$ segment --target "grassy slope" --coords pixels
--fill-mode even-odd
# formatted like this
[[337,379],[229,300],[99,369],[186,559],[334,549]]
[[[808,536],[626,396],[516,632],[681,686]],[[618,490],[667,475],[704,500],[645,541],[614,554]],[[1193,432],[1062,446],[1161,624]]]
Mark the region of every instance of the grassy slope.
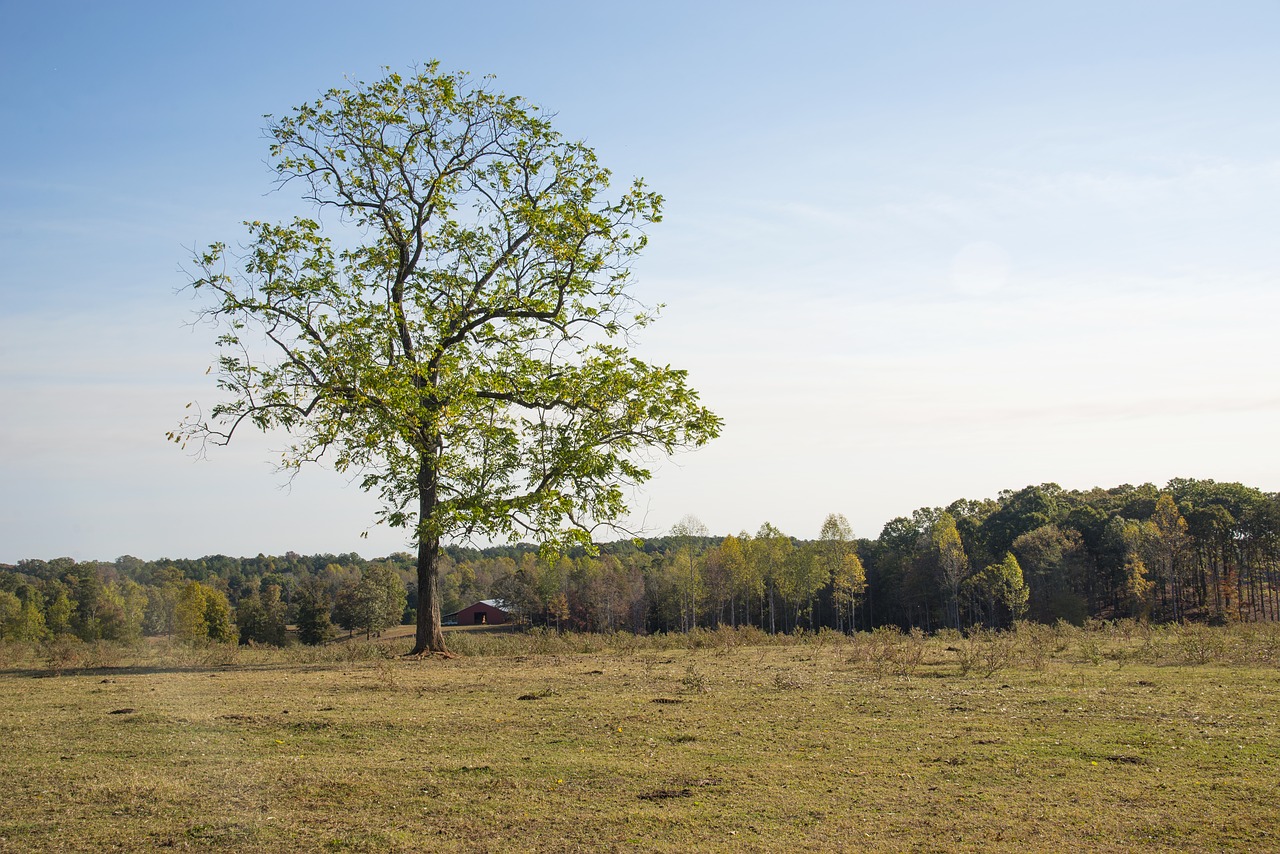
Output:
[[0,674],[0,740],[6,792],[0,803],[0,850],[182,847],[293,850],[491,850],[512,846],[542,850],[994,850],[1081,849],[1264,850],[1279,846],[1280,739],[1275,701],[1280,675],[1274,665],[1158,665],[1109,656],[1090,660],[1064,645],[1045,660],[983,676],[961,676],[943,641],[930,641],[911,676],[891,672],[865,645],[811,641],[789,645],[472,657],[443,661],[362,660],[307,663],[274,653],[241,653],[233,666],[187,662],[49,676],[16,667]]

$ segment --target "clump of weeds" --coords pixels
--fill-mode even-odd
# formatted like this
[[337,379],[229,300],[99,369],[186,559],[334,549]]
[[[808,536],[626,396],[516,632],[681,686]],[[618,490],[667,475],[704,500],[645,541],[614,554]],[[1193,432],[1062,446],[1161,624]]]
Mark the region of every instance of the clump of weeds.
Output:
[[682,688],[686,693],[695,694],[703,694],[710,693],[710,687],[707,678],[692,663],[687,666],[685,674],[681,679]]

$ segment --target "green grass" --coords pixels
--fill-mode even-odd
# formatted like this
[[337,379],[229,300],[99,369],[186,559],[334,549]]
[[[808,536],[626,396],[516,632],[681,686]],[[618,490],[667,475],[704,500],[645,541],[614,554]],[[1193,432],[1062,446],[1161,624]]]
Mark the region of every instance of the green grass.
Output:
[[451,660],[410,661],[379,656],[379,647],[360,644],[320,651],[101,650],[115,667],[51,672],[45,658],[11,647],[0,680],[0,741],[6,793],[0,800],[0,850],[260,849],[283,850],[793,850],[1270,850],[1279,846],[1280,743],[1275,698],[1280,688],[1274,627],[1222,630],[1152,629],[1131,625],[1087,631],[1025,627],[988,677],[986,638],[873,636],[771,639],[754,633],[705,632],[694,639],[467,634],[470,655]]

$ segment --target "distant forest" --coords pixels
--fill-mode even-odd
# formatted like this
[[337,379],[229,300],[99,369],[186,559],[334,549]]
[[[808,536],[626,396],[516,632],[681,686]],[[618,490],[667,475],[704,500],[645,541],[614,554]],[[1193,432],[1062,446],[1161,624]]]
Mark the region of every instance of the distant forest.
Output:
[[[445,549],[441,579],[444,610],[453,613],[480,599],[500,599],[527,624],[584,631],[669,632],[704,626],[753,624],[769,632],[866,630],[884,625],[924,629],[1008,626],[1020,619],[1047,622],[1134,617],[1160,621],[1255,621],[1280,619],[1280,496],[1236,483],[1176,478],[1162,489],[1150,484],[1076,491],[1050,483],[1002,492],[996,499],[962,499],[888,521],[876,539],[855,538],[843,516],[829,515],[817,540],[800,541],[766,523],[757,532],[717,537],[678,535],[600,544],[597,552],[547,555],[532,545]],[[355,554],[305,556],[290,552],[282,556],[144,560],[126,555],[111,562],[31,559],[0,567],[0,639],[38,641],[66,636],[89,640],[134,641],[147,636],[248,643],[324,642],[341,629],[372,634],[399,622],[412,622],[417,601],[413,557],[405,552],[370,561]]]

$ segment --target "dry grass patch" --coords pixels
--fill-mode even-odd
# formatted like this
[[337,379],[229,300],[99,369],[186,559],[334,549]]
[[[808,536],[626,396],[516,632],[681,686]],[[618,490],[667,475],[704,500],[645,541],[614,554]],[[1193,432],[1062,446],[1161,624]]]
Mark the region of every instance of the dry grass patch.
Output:
[[828,637],[755,645],[721,637],[690,648],[582,638],[533,638],[547,653],[513,650],[443,661],[405,661],[366,651],[347,660],[290,660],[289,654],[239,651],[235,663],[158,663],[53,676],[25,666],[0,674],[0,738],[9,790],[0,803],[0,850],[206,849],[210,850],[563,850],[823,850],[1088,849],[1266,850],[1276,846],[1280,743],[1274,703],[1280,672],[1258,658],[1271,637],[1220,644],[1235,649],[1227,663],[1187,664],[1199,648],[1174,629],[1160,636],[1096,626],[1076,636],[1063,630],[1062,648],[1035,663],[1024,655],[983,679],[979,667],[962,676],[949,640],[902,637],[851,641]]

